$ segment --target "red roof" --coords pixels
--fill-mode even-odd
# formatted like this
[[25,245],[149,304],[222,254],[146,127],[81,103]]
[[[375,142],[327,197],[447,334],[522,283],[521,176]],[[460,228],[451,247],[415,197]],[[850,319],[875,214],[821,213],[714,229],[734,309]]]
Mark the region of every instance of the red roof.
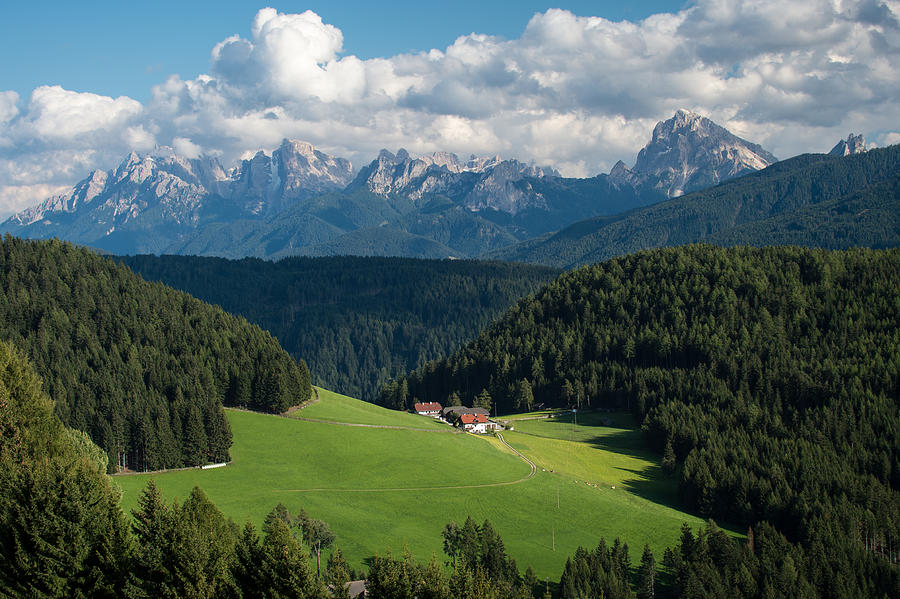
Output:
[[414,403],[414,410],[417,412],[428,412],[441,411],[441,405],[436,402],[429,402],[425,403]]
[[486,423],[488,420],[486,415],[482,414],[461,414],[460,419],[463,424]]

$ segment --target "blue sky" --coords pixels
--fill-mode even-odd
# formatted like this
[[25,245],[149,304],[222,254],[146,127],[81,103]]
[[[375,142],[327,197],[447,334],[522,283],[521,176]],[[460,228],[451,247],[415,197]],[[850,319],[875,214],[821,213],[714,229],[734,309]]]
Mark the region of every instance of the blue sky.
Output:
[[227,168],[244,155],[275,149],[284,138],[308,141],[324,152],[364,165],[383,148],[418,155],[439,151],[513,158],[555,168],[567,176],[591,176],[608,171],[620,159],[630,166],[656,124],[683,108],[698,112],[784,159],[804,152],[824,152],[850,133],[863,133],[871,145],[900,144],[900,0],[692,0],[688,2],[569,2],[553,6],[525,0],[517,2],[286,2],[269,7],[242,2],[156,0],[152,2],[6,3],[0,28],[0,218],[66,190],[96,169],[112,169],[130,152],[174,151],[186,157],[213,155]]
[[612,2],[582,1],[550,4],[525,0],[502,2],[459,0],[452,2],[430,2],[395,0],[386,3],[325,1],[277,2],[257,5],[244,1],[193,1],[155,0],[151,2],[18,2],[5,6],[0,21],[0,55],[9,58],[0,62],[0,89],[14,90],[24,97],[39,85],[58,85],[71,90],[114,96],[126,95],[145,102],[153,85],[163,82],[172,73],[187,79],[208,71],[210,49],[217,43],[232,34],[248,37],[252,17],[265,5],[284,13],[312,10],[344,32],[344,52],[366,59],[447,47],[459,36],[474,32],[511,38],[519,36],[532,16],[551,7],[564,8],[580,15],[601,16],[611,20],[638,20],[659,12],[677,12],[685,2],[661,0],[634,2]]

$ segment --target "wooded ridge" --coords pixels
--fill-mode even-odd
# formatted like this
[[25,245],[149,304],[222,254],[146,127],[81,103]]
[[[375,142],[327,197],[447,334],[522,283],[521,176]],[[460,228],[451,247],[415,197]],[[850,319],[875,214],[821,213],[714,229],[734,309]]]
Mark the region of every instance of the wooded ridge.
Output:
[[226,461],[232,437],[222,409],[222,403],[278,413],[309,398],[311,389],[306,365],[293,361],[270,334],[238,317],[158,283],[147,283],[126,268],[88,250],[57,241],[27,242],[7,236],[0,244],[0,337],[25,350],[55,403],[55,411],[66,425],[86,432],[109,456],[110,469],[128,468],[142,471]]

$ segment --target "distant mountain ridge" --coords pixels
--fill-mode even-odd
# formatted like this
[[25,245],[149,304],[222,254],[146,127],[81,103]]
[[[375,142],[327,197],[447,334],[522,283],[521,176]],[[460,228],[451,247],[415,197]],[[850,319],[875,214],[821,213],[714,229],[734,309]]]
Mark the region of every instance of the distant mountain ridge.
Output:
[[701,242],[729,245],[743,244],[754,245],[787,244],[839,249],[860,246],[882,248],[900,245],[900,198],[897,181],[900,177],[900,149],[900,145],[844,156],[809,154],[782,161],[764,170],[700,191],[621,214],[596,217],[577,222],[556,232],[490,253],[486,257],[569,268],[595,263],[613,257],[653,248]]
[[31,238],[57,237],[120,254],[151,253],[195,254],[236,258],[247,256],[274,258],[296,255],[327,255],[350,254],[445,258],[473,257],[547,233],[592,216],[616,214],[761,168],[775,159],[769,153],[692,112],[678,111],[673,118],[657,124],[650,142],[641,152],[632,170],[619,163],[610,173],[584,179],[563,178],[557,170],[497,156],[461,158],[445,151],[413,158],[407,151],[381,151],[376,159],[356,172],[348,160],[326,154],[306,142],[285,140],[271,153],[260,151],[227,171],[214,157],[186,158],[166,149],[144,157],[132,152],[115,170],[93,172],[70,191],[19,213],[0,224],[0,231]]
[[514,160],[502,160],[499,156],[483,158],[472,156],[464,163],[453,153],[439,152],[413,159],[406,150],[402,149],[395,155],[386,150],[382,150],[376,160],[362,170],[348,189],[365,189],[380,195],[399,195],[407,198],[415,204],[432,194],[439,194],[457,200],[459,204],[472,211],[495,210],[514,215],[523,209],[547,207],[542,197],[514,183],[527,178],[562,177],[555,169],[530,165]]

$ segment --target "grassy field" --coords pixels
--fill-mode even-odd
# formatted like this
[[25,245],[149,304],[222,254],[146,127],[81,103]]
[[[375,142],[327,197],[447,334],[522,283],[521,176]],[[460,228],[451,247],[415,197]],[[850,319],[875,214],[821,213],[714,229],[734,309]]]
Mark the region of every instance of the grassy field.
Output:
[[[494,439],[458,434],[421,430],[424,417],[400,414],[337,395],[320,392],[320,402],[300,411],[300,416],[336,422],[316,422],[229,410],[227,415],[234,434],[231,464],[224,468],[202,471],[197,469],[114,478],[123,491],[122,505],[127,511],[134,508],[142,488],[152,475],[166,498],[183,500],[194,485],[199,485],[227,516],[242,524],[247,518],[259,525],[268,511],[281,501],[295,514],[302,506],[314,517],[326,520],[339,537],[337,543],[355,568],[362,567],[366,559],[389,548],[398,555],[406,544],[414,557],[426,562],[434,552],[443,561],[440,531],[450,519],[461,523],[469,514],[479,522],[489,518],[522,571],[530,564],[541,578],[558,579],[565,561],[579,545],[594,547],[602,535],[610,541],[617,536],[629,544],[635,563],[645,542],[649,543],[661,561],[663,549],[677,540],[682,522],[697,526],[701,521],[666,505],[657,487],[673,487],[671,480],[656,481],[656,461],[627,450],[622,440],[635,431],[578,423],[576,440],[570,439],[572,423],[545,421],[516,422],[517,430],[503,434],[512,445],[539,463],[536,474],[529,478],[530,466]],[[390,426],[410,426],[406,429],[349,426],[345,423]],[[609,438],[607,442],[593,442],[594,437]]]
[[513,420],[514,430],[504,433],[505,438],[539,467],[566,477],[609,488],[625,489],[659,503],[675,505],[678,490],[672,480],[664,476],[657,456],[644,447],[641,432],[630,413],[574,413],[561,413],[552,418]]
[[299,411],[292,414],[293,417],[332,421],[336,422],[390,426],[399,426],[411,428],[422,428],[447,432],[454,432],[451,427],[430,417],[390,410],[386,410],[373,404],[361,401],[325,389],[315,388],[320,400]]

